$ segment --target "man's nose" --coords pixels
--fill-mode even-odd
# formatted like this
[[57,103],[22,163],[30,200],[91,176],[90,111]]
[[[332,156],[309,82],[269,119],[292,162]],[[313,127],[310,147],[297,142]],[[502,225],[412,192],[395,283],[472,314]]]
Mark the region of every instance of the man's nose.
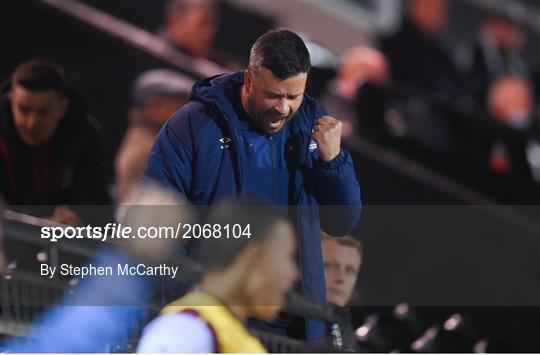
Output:
[[35,129],[38,123],[38,114],[36,113],[31,113],[27,118],[25,124],[26,128],[30,130]]
[[337,269],[336,267],[334,278],[336,283],[344,283],[345,281],[346,270],[342,267],[338,267]]
[[284,116],[288,114],[289,112],[289,105],[287,101],[288,100],[282,99],[281,100],[280,99],[275,107],[275,110]]

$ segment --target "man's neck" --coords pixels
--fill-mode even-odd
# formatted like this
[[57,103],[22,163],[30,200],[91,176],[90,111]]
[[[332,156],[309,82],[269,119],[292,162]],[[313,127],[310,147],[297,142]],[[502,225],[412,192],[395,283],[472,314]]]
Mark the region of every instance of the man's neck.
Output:
[[238,291],[242,289],[243,276],[234,270],[227,270],[223,272],[209,272],[202,280],[199,284],[199,289],[202,291],[207,292],[213,295],[217,298],[241,321],[245,320],[248,315],[248,307],[242,293]]

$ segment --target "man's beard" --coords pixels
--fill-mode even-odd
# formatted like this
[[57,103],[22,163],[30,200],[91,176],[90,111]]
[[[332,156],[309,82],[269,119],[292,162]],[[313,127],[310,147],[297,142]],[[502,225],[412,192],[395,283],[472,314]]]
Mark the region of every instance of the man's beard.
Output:
[[[274,130],[272,127],[272,122],[282,122],[279,126],[274,129],[281,130],[294,114],[291,109],[287,115],[283,116],[281,115],[273,109],[262,112],[255,110],[255,106],[249,96],[247,101],[249,113],[247,112],[257,127],[262,130],[266,132],[268,130]],[[277,117],[279,118],[276,120],[270,118]]]

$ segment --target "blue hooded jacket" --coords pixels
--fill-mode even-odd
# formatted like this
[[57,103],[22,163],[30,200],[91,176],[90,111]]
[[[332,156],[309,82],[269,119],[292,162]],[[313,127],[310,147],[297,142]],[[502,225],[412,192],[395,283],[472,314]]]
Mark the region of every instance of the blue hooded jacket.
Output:
[[[210,205],[223,198],[246,194],[247,178],[248,145],[241,133],[241,121],[235,109],[235,101],[243,82],[243,71],[206,79],[194,85],[190,101],[173,115],[160,131],[150,154],[145,171],[145,179],[156,181],[185,196],[196,205]],[[293,118],[287,123],[290,134],[284,156],[286,163],[274,167],[282,169],[284,165],[289,171],[288,204],[294,206],[299,246],[298,256],[301,273],[301,284],[304,294],[320,300],[325,300],[325,279],[320,240],[321,228],[330,235],[341,236],[351,232],[359,220],[361,208],[360,190],[350,154],[342,148],[338,156],[328,163],[319,159],[316,144],[311,138],[314,126],[318,119],[325,114],[324,109],[313,99],[304,93],[302,104]],[[316,339],[324,334],[324,326],[318,322],[308,321],[306,325],[307,339]]]

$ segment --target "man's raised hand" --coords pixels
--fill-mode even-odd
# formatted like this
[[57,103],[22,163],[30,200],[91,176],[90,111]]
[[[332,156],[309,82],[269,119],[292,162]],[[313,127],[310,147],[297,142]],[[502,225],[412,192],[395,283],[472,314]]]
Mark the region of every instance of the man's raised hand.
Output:
[[342,130],[342,122],[335,118],[330,116],[323,116],[316,122],[312,138],[316,141],[318,148],[320,157],[323,161],[328,162],[335,158],[339,154]]

